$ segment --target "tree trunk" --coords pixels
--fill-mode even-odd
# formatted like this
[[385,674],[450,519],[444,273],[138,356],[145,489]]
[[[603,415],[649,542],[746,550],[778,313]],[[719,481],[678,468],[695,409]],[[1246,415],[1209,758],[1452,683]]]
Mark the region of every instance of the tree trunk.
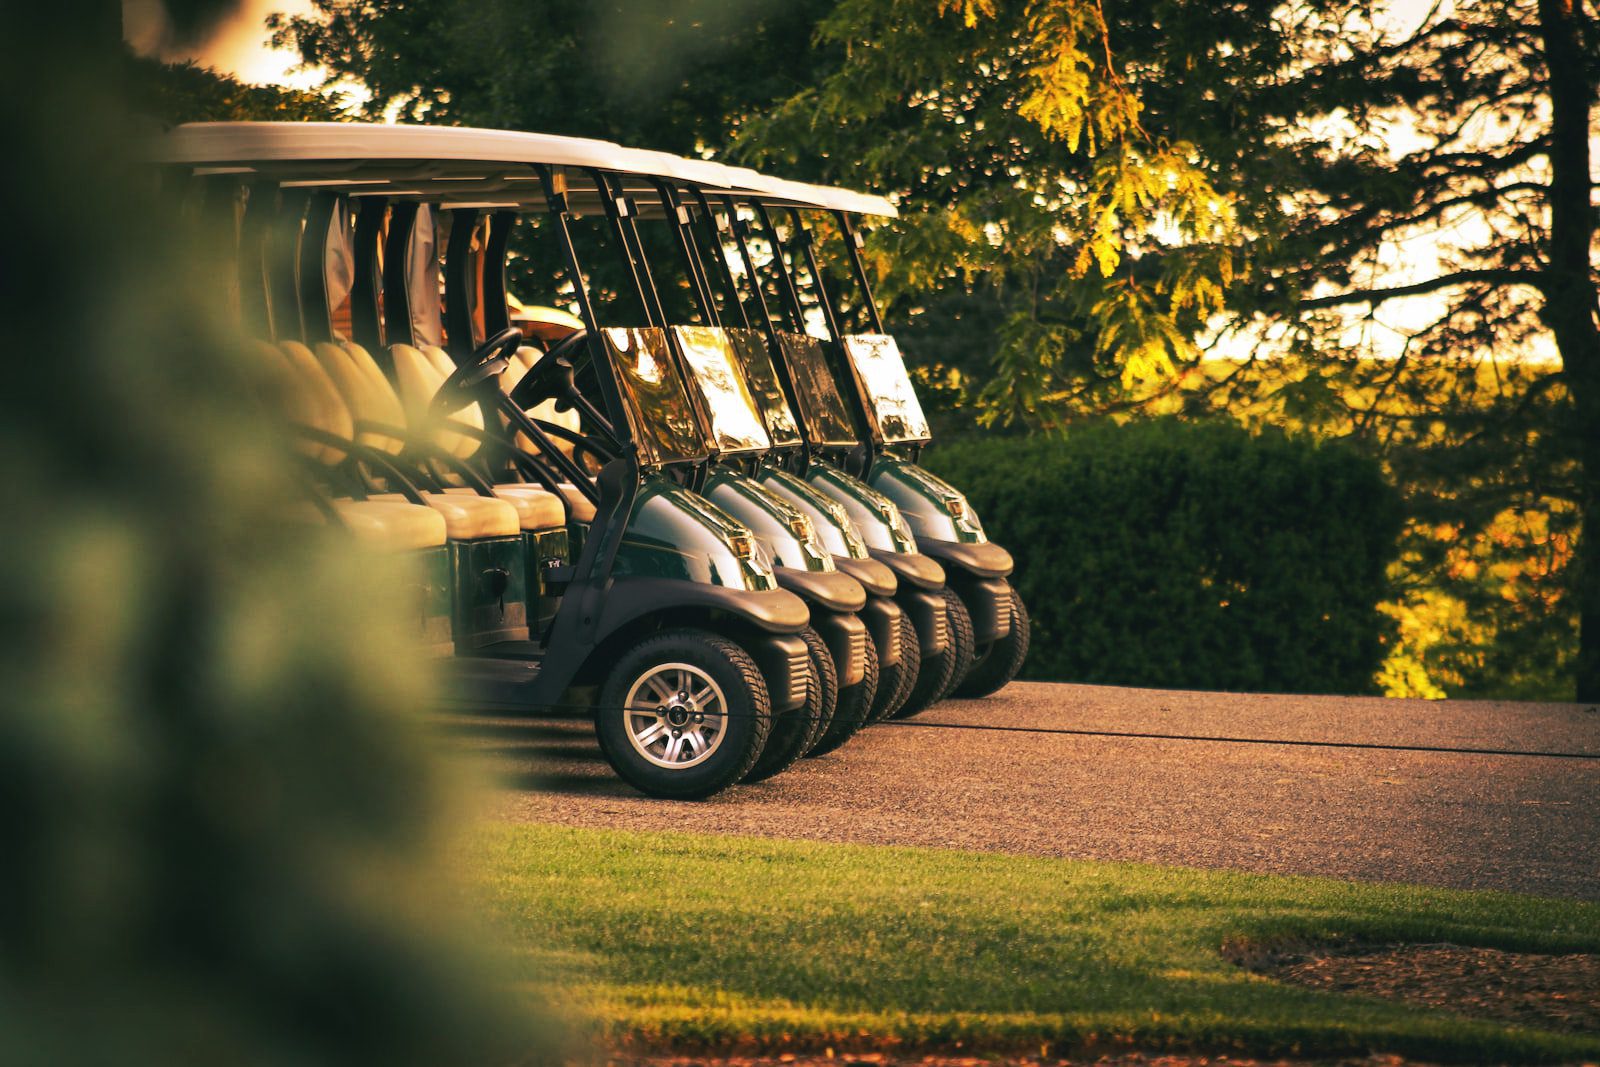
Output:
[[1580,649],[1576,666],[1577,696],[1580,701],[1600,701],[1600,321],[1600,301],[1591,254],[1595,223],[1591,204],[1590,115],[1595,91],[1583,42],[1586,16],[1574,0],[1539,0],[1538,9],[1549,83],[1552,120],[1550,143],[1550,241],[1543,318],[1555,336],[1571,398],[1572,419],[1565,431],[1574,435],[1581,470],[1579,500],[1582,523],[1574,589],[1580,624]]

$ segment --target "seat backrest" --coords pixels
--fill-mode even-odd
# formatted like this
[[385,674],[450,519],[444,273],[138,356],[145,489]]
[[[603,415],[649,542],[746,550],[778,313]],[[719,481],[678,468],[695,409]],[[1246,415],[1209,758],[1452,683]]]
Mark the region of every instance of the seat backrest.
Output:
[[[405,426],[404,410],[398,397],[366,350],[357,345],[345,345],[323,342],[316,346],[315,357],[332,380],[356,423],[366,423],[403,430]],[[389,433],[357,430],[357,440],[362,444],[392,454],[399,454],[405,443]]]
[[[285,341],[275,346],[263,342],[260,346],[264,357],[270,354],[283,369],[291,418],[331,436],[347,440],[353,437],[353,417],[334,381],[309,348],[297,341]],[[333,445],[307,441],[301,445],[307,454],[331,467],[344,459],[345,452]]]
[[[432,417],[432,403],[440,388],[456,368],[446,352],[437,346],[416,347],[397,343],[390,350],[409,428],[418,434],[426,434],[442,449],[464,460],[474,455],[482,444],[476,437],[452,431]],[[483,413],[477,404],[469,403],[446,416],[450,421],[462,423],[481,431],[484,427]]]

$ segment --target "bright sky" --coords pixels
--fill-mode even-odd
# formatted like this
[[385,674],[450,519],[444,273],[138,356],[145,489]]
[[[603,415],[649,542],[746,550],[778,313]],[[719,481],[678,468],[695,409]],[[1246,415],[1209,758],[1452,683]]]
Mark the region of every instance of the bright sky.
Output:
[[293,15],[310,14],[313,9],[310,0],[244,0],[235,16],[220,27],[211,39],[194,48],[178,49],[163,46],[159,14],[151,15],[160,6],[152,0],[123,0],[125,25],[130,41],[142,52],[158,51],[166,59],[191,59],[252,84],[286,84],[302,88],[314,85],[321,79],[314,71],[293,71],[299,59],[293,53],[271,49],[265,22],[267,15],[277,12]]

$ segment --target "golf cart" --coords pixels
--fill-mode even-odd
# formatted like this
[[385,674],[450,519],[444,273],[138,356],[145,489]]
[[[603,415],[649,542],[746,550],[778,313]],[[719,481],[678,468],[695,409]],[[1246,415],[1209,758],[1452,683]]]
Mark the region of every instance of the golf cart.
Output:
[[[594,719],[603,751],[620,776],[645,792],[672,797],[706,797],[745,776],[761,757],[775,716],[804,707],[812,682],[805,602],[781,587],[750,530],[662,472],[700,458],[693,435],[651,414],[657,385],[640,364],[612,358],[598,330],[589,330],[597,410],[618,445],[596,472],[579,464],[497,387],[523,339],[508,323],[503,277],[494,265],[518,212],[543,211],[572,254],[565,223],[576,207],[562,189],[567,173],[601,173],[620,190],[647,189],[656,157],[598,141],[478,130],[331,124],[225,123],[181,127],[167,137],[159,155],[176,187],[240,209],[238,299],[248,329],[272,341],[285,373],[300,376],[306,439],[316,446],[323,515],[331,522],[393,526],[396,545],[413,544],[447,572],[453,703],[474,711],[542,715],[580,707]],[[349,232],[350,337],[336,334],[328,265]],[[487,215],[488,268],[469,278],[456,251],[469,219]],[[430,312],[438,290],[437,249],[417,219],[450,219],[442,322]],[[560,555],[563,533],[578,542],[575,558]],[[549,377],[542,358],[526,377]]]
[[[821,454],[893,501],[913,531],[917,548],[943,566],[947,584],[945,596],[956,653],[951,676],[934,700],[950,694],[973,697],[991,694],[1009,682],[1021,668],[1028,649],[1029,625],[1025,606],[1007,580],[1013,565],[1009,552],[989,541],[976,514],[960,492],[916,463],[931,434],[895,339],[885,332],[871,290],[852,216],[888,213],[859,193],[767,179],[767,193],[744,201],[751,221],[765,237],[780,303],[794,322],[810,324],[827,338],[809,347],[809,358],[790,359],[791,385],[813,394],[826,376],[844,402],[850,431],[842,418],[830,439],[817,442]],[[848,303],[830,300],[813,236],[801,213],[808,209],[829,212],[844,249],[858,297]],[[854,330],[847,327],[847,310],[859,320]]]
[[[586,326],[564,338],[509,391],[515,408],[553,405],[578,413],[577,430],[539,420],[540,427],[600,464],[607,462],[624,446],[596,400],[605,364],[627,379],[650,383],[636,414],[644,430],[675,442],[660,464],[662,473],[698,493],[751,529],[780,587],[796,592],[808,605],[811,626],[802,635],[811,647],[817,693],[806,716],[779,716],[767,749],[745,780],[768,777],[806,753],[836,747],[863,722],[875,690],[875,652],[859,613],[869,602],[862,585],[836,568],[832,553],[811,517],[735,470],[740,457],[770,447],[758,413],[738,380],[721,331],[707,325],[669,325],[635,220],[676,216],[670,191],[662,179],[653,190],[624,192],[609,174],[596,170],[584,175],[569,173],[556,196],[597,198],[605,221],[592,243],[614,246],[631,306],[612,315],[644,325],[603,325],[569,232],[565,247]],[[858,536],[847,520],[825,513],[823,528],[839,542]],[[656,166],[679,171],[679,181],[707,168],[676,159]]]

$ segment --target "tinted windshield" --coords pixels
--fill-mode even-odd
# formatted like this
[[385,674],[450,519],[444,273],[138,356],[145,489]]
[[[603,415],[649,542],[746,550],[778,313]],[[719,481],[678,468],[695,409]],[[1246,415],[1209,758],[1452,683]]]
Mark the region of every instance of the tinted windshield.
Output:
[[801,415],[814,444],[853,446],[858,443],[851,418],[835,382],[820,341],[805,335],[781,332],[778,336],[781,353],[789,369]]
[[734,353],[730,339],[721,328],[702,326],[673,326],[689,372],[691,387],[698,388],[705,401],[711,438],[721,454],[768,450],[772,444]]
[[931,435],[927,421],[908,375],[903,358],[893,337],[882,334],[859,334],[846,336],[842,343],[878,433],[886,443],[920,442],[929,440]]
[[707,450],[683,383],[670,354],[667,336],[661,328],[608,328],[600,331],[628,410],[643,462],[651,464],[691,460],[703,457]]
[[756,329],[739,328],[726,331],[744,373],[745,381],[762,416],[773,444],[779,448],[801,444],[802,437],[793,412],[784,393],[763,333]]

